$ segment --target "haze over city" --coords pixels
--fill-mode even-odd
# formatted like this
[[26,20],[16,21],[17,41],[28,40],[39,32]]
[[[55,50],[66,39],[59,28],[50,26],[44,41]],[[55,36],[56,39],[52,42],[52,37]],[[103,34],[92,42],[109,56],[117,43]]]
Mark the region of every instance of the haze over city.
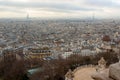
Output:
[[118,0],[0,0],[0,18],[25,18],[28,13],[31,18],[33,17],[42,18],[73,18],[90,18],[94,15],[97,18],[116,18],[120,17],[119,15],[120,9],[120,1]]
[[120,0],[0,0],[0,80],[120,80],[120,14],[119,16],[120,10]]

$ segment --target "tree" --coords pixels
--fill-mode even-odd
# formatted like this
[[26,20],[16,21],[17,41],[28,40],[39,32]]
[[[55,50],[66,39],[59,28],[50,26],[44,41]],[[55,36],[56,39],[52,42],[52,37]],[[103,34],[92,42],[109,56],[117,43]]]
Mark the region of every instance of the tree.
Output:
[[103,57],[104,57],[107,62],[107,66],[109,66],[109,65],[118,61],[117,55],[113,52],[108,52],[110,53],[106,52],[108,53],[100,53],[93,56],[94,55],[90,56],[82,56],[78,54],[74,54],[70,56],[66,59],[58,58],[60,59],[48,61],[44,61],[42,67],[42,71],[40,71],[36,73],[31,76],[31,80],[65,80],[65,77],[64,77],[68,70],[70,69],[74,70],[76,67],[85,65],[94,64],[92,65],[97,65],[100,58]]
[[104,35],[102,39],[102,40],[107,42],[111,41],[110,36],[108,35]]
[[0,62],[0,75],[3,79],[4,80],[28,80],[27,73],[27,69],[26,69],[24,60],[17,60],[14,54],[15,53],[12,53],[8,51],[6,51],[3,56],[3,58]]

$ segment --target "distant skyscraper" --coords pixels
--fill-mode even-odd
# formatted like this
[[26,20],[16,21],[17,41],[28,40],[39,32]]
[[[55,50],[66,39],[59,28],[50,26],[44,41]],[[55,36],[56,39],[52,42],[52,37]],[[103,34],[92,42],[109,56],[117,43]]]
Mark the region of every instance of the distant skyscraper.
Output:
[[29,14],[27,12],[27,17],[25,18],[29,19]]
[[93,11],[92,18],[93,22],[95,18],[95,13]]

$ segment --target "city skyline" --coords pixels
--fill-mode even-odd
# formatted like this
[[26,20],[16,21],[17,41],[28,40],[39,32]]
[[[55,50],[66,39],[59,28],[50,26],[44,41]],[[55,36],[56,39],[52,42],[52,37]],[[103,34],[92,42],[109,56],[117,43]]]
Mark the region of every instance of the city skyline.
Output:
[[0,18],[25,18],[28,13],[30,17],[34,17],[47,18],[92,18],[92,17],[94,13],[95,18],[119,18],[120,6],[120,1],[118,0],[33,0],[35,1],[31,0],[0,0]]

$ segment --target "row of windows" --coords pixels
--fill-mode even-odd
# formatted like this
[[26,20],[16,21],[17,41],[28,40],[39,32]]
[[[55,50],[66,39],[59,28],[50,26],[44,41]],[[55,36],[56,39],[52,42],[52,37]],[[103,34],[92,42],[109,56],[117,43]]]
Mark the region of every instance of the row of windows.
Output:
[[41,55],[37,56],[39,55],[35,56],[36,55],[32,56],[34,55],[29,56],[32,58],[42,58],[50,56],[51,55]]
[[33,50],[30,52],[35,53],[50,53],[52,51],[46,50]]

